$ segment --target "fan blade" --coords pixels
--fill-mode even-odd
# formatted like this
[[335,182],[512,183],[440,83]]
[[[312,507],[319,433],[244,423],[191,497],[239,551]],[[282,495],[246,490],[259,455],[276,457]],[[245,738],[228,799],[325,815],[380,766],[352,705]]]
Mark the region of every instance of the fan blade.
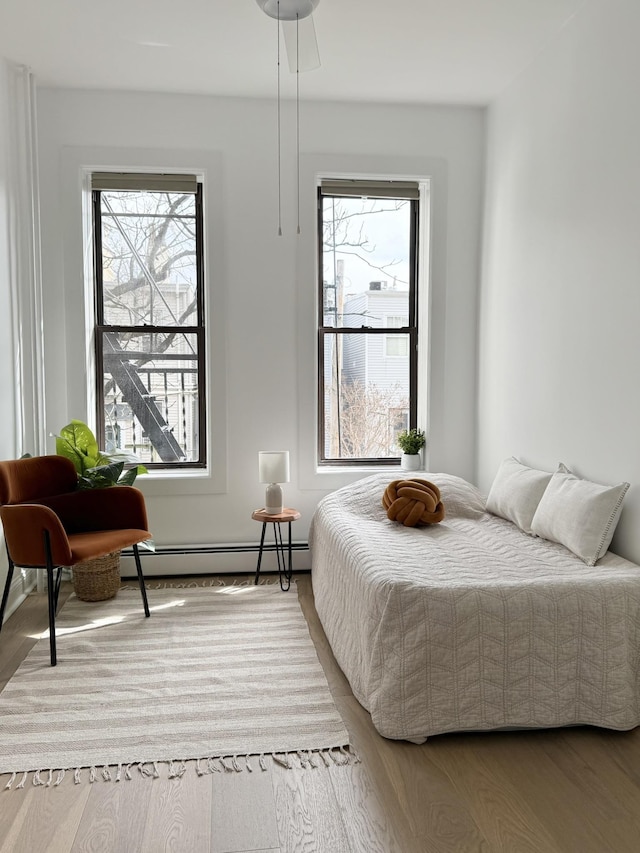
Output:
[[317,69],[321,65],[313,17],[311,15],[297,21],[281,21],[282,28],[290,71],[295,74],[297,70],[302,72]]

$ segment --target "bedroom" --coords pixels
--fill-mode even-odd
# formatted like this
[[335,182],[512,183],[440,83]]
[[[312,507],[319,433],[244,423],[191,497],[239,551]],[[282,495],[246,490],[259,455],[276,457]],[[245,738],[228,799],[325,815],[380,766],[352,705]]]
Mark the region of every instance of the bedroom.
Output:
[[[455,473],[488,488],[500,461],[515,452],[533,466],[553,470],[560,459],[594,481],[632,483],[612,549],[639,562],[640,458],[635,449],[640,417],[636,378],[640,345],[636,331],[640,305],[638,273],[640,119],[635,108],[640,68],[635,46],[640,14],[633,0],[583,2],[575,16],[545,49],[488,107],[442,105],[304,102],[301,148],[311,170],[316,151],[341,172],[366,165],[374,171],[417,170],[446,164],[445,194],[435,211],[445,235],[434,256],[428,470]],[[151,515],[166,544],[254,541],[256,532],[249,513],[262,499],[255,458],[258,450],[275,445],[291,448],[295,480],[288,486],[288,500],[302,511],[305,526],[320,495],[347,481],[340,475],[317,474],[306,450],[313,397],[313,333],[306,335],[309,294],[298,292],[293,173],[285,174],[285,237],[275,238],[273,152],[259,130],[273,123],[273,101],[218,97],[100,92],[45,87],[37,93],[45,350],[44,401],[33,388],[25,397],[34,403],[24,436],[5,426],[0,437],[2,459],[38,445],[29,427],[41,417],[43,436],[85,409],[83,357],[78,355],[81,296],[72,284],[81,278],[82,257],[69,208],[75,192],[66,177],[76,158],[89,154],[107,167],[118,156],[148,154],[177,167],[186,149],[210,169],[222,200],[214,210],[212,278],[221,283],[212,329],[218,375],[214,377],[213,402],[223,415],[214,425],[212,452],[234,461],[202,495],[199,486],[146,487]],[[2,253],[0,390],[6,406],[16,404],[6,252]],[[296,365],[295,373],[263,379],[254,364],[268,348],[282,365]],[[313,226],[312,215],[303,225],[301,252]],[[279,419],[255,416],[270,409],[277,400]],[[3,151],[10,134],[3,103]],[[211,527],[215,516],[224,537]],[[256,310],[247,314],[247,294]],[[16,419],[7,411],[5,425]]]

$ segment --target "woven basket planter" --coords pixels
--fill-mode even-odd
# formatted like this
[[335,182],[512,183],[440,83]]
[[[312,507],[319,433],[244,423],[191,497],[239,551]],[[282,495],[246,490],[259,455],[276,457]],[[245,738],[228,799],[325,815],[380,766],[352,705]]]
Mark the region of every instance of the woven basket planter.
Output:
[[77,598],[84,601],[100,601],[112,598],[116,595],[120,587],[120,552],[116,551],[98,558],[79,563],[72,567],[74,592]]

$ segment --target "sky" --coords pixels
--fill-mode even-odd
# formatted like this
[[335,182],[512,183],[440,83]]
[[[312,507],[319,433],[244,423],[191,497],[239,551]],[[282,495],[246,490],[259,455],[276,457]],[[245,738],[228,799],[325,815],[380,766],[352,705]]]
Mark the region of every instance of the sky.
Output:
[[[395,281],[397,290],[408,290],[409,274],[409,202],[404,202],[402,209],[395,211],[388,208],[397,203],[392,200],[339,199],[335,209],[349,214],[348,221],[344,218],[336,230],[336,259],[344,259],[344,296],[369,289],[370,281],[385,281],[390,289]],[[324,276],[326,282],[333,282],[333,266],[334,254],[325,243],[324,254],[325,269]],[[357,214],[364,204],[369,213]],[[345,244],[361,243],[366,239],[366,246],[354,246]],[[325,199],[325,212],[331,203],[331,199]]]

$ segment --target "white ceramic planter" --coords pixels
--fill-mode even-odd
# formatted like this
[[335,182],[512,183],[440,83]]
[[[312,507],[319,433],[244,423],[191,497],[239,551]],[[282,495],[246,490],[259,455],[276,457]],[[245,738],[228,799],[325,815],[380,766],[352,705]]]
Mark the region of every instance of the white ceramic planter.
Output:
[[401,469],[409,471],[416,471],[421,469],[422,465],[421,454],[407,454],[403,453],[401,457]]

